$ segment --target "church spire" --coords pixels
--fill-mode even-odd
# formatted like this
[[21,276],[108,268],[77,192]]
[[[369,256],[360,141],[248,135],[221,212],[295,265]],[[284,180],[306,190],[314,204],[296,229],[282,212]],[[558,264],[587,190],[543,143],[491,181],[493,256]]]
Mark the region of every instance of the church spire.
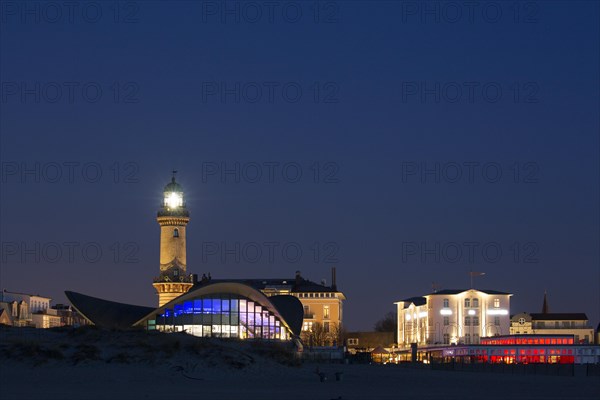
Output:
[[545,290],[544,295],[544,297],[542,309],[542,313],[544,314],[548,314],[549,312],[548,304],[547,299],[547,293]]

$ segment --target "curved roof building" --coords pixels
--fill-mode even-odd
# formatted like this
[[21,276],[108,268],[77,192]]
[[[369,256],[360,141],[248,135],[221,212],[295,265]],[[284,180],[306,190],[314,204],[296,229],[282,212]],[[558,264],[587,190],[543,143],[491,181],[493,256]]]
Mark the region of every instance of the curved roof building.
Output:
[[89,296],[80,293],[69,291],[65,291],[66,296],[78,313],[91,323],[100,327],[112,329],[125,329],[129,328],[138,320],[153,310],[152,307],[139,306],[115,302]]
[[124,329],[137,326],[150,330],[157,330],[167,332],[184,332],[197,336],[248,339],[289,340],[301,334],[304,310],[301,302],[295,296],[281,295],[268,297],[255,288],[239,282],[222,282],[203,285],[181,296],[158,308],[145,307],[113,302],[69,291],[65,292],[72,304],[87,320],[100,327]]
[[300,334],[303,320],[303,305],[296,297],[287,295],[267,297],[258,290],[248,285],[236,282],[224,282],[204,285],[179,297],[149,313],[134,324],[150,330],[157,330],[169,332],[182,331],[198,336],[249,339],[289,340]]

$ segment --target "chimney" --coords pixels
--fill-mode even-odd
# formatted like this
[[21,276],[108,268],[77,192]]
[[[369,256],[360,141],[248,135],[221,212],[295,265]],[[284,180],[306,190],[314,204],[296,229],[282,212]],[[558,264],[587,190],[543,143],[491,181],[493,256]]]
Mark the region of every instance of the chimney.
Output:
[[336,276],[336,267],[332,267],[332,283],[331,288],[335,291],[337,291]]
[[302,279],[301,274],[302,273],[298,270],[296,271],[295,280],[296,284],[300,284]]

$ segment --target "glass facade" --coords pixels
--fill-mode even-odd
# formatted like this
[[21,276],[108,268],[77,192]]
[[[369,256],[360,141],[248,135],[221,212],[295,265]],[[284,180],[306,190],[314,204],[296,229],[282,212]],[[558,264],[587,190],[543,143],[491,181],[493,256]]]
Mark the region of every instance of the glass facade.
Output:
[[183,301],[165,309],[163,314],[155,314],[155,319],[147,319],[147,329],[169,332],[185,332],[195,336],[248,339],[287,340],[291,339],[291,334],[281,321],[265,307],[245,297],[235,294],[211,294],[197,297]]

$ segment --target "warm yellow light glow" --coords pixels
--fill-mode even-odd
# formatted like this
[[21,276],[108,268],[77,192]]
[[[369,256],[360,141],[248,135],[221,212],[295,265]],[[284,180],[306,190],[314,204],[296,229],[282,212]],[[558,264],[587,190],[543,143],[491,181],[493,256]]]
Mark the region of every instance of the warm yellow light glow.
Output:
[[173,209],[179,207],[183,205],[183,200],[181,194],[175,192],[171,192],[170,194],[169,192],[165,198],[165,205],[168,207]]

